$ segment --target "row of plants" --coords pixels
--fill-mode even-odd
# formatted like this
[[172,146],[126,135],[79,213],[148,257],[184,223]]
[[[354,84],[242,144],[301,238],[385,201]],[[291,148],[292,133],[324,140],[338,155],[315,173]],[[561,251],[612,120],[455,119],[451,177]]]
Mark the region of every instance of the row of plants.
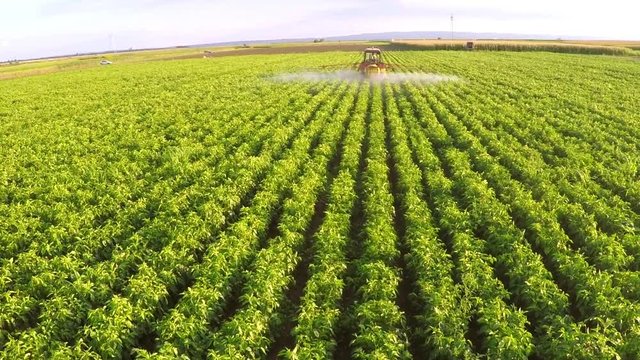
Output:
[[[434,94],[476,134],[492,156],[496,157],[510,172],[513,177],[530,188],[535,199],[545,201],[546,206],[557,215],[559,222],[572,241],[570,245],[587,255],[587,259],[599,269],[613,271],[638,269],[638,244],[635,228],[638,216],[617,196],[602,188],[587,175],[575,176],[584,172],[587,164],[599,163],[589,156],[597,151],[593,149],[571,150],[564,138],[543,122],[537,120],[536,116],[542,117],[545,109],[554,105],[548,97],[538,96],[514,99],[513,95],[525,90],[519,87],[512,91],[512,84],[502,83],[505,87],[495,87],[495,81],[478,77],[472,80],[483,85],[480,91],[473,91],[467,86],[450,87]],[[517,111],[537,100],[546,100],[545,103],[529,106],[530,112],[521,114]],[[460,104],[444,94],[451,94],[455,97],[463,97],[468,100]],[[633,288],[624,291],[625,296],[634,296],[634,282],[627,285]],[[565,124],[578,122],[569,117],[560,121]],[[489,115],[498,109],[503,116],[496,117]],[[527,132],[527,129],[539,127],[542,132]],[[547,166],[550,158],[554,164],[559,159],[559,166]],[[509,124],[506,133],[499,124]],[[594,141],[585,144],[602,144],[604,141]],[[559,150],[565,155],[562,159],[556,154]],[[516,134],[518,141],[514,141],[510,133]],[[632,176],[627,172],[618,176],[627,177]]]
[[491,186],[496,189],[499,198],[511,207],[510,212],[517,225],[528,231],[527,239],[551,266],[551,271],[562,288],[567,290],[572,297],[573,310],[578,312],[579,319],[583,319],[591,323],[603,322],[611,327],[608,331],[615,334],[615,328],[622,333],[624,340],[619,346],[619,351],[625,355],[633,353],[637,344],[636,336],[637,326],[634,314],[636,305],[623,298],[619,288],[613,287],[610,276],[598,272],[587,263],[583,255],[574,251],[569,245],[570,241],[554,217],[543,209],[543,205],[533,199],[531,194],[518,183],[511,179],[507,171],[493,160],[480,145],[477,139],[469,135],[461,124],[443,108],[437,108],[437,104],[431,102],[434,112],[440,122],[454,135],[452,139],[456,147],[466,152],[472,160],[473,168],[482,172]]
[[[536,200],[543,202],[548,210],[555,215],[566,233],[572,240],[572,246],[579,248],[598,269],[614,271],[629,268],[634,258],[628,255],[623,246],[618,240],[616,234],[610,235],[600,230],[594,215],[589,213],[578,203],[572,203],[570,199],[561,192],[552,180],[556,177],[545,166],[538,153],[527,149],[521,149],[513,139],[506,136],[499,130],[489,131],[482,126],[482,121],[486,118],[480,113],[465,112],[449,99],[436,95],[443,104],[472,130],[478,139],[491,155],[498,159],[503,166],[508,169],[511,175],[530,189]],[[566,191],[573,193],[570,188]]]
[[555,283],[552,274],[546,269],[541,257],[528,246],[522,232],[515,225],[507,209],[495,196],[492,190],[480,176],[472,172],[468,163],[456,161],[463,154],[453,148],[453,140],[431,112],[428,106],[410,94],[399,100],[404,117],[411,119],[411,114],[416,113],[415,121],[423,127],[427,141],[414,144],[416,153],[420,149],[431,149],[432,161],[438,159],[450,175],[453,182],[453,193],[460,207],[466,209],[470,216],[473,233],[478,235],[488,243],[484,250],[495,258],[495,268],[516,304],[524,310],[534,329],[534,352],[542,357],[560,357],[564,356],[590,358],[598,354],[608,356],[617,353],[607,343],[612,340],[598,331],[585,332],[586,326],[573,320],[570,314],[571,310],[568,296]]
[[[35,247],[14,257],[11,261],[5,261],[2,268],[2,279],[6,279],[1,288],[5,292],[10,290],[27,291],[34,289],[33,283],[45,274],[55,271],[56,277],[45,282],[55,281],[66,277],[65,273],[81,274],[87,269],[97,263],[109,260],[117,253],[116,244],[122,245],[124,240],[138,233],[152,232],[153,223],[147,219],[151,216],[156,216],[163,210],[160,205],[170,194],[177,199],[189,198],[193,205],[199,206],[202,190],[198,188],[206,181],[208,187],[214,181],[219,181],[220,175],[231,168],[223,157],[236,156],[240,158],[256,155],[263,143],[272,132],[265,128],[257,133],[251,127],[240,126],[250,118],[240,117],[228,122],[228,126],[238,129],[233,133],[228,129],[222,134],[226,139],[223,144],[216,144],[213,152],[203,152],[203,145],[198,146],[180,145],[167,150],[169,160],[157,169],[155,173],[163,173],[181,167],[180,177],[162,175],[156,182],[150,182],[145,195],[126,205],[118,205],[121,209],[115,218],[106,220],[104,225],[94,230],[87,237],[68,244],[70,251],[51,258],[38,253]],[[274,114],[280,111],[289,102],[282,102],[267,109]],[[283,125],[281,121],[272,120],[273,129]]]
[[[475,95],[483,98],[482,103],[492,107],[505,108],[505,116],[488,123],[504,127],[520,141],[539,150],[544,160],[561,168],[575,169],[580,176],[580,187],[591,189],[606,203],[624,212],[626,216],[633,215],[626,209],[634,203],[620,205],[619,197],[606,189],[602,189],[590,173],[599,173],[606,169],[609,179],[622,186],[635,176],[635,169],[637,145],[637,137],[626,141],[621,140],[634,129],[618,121],[614,123],[605,117],[592,112],[584,102],[564,100],[563,107],[549,113],[544,110],[553,107],[553,97],[514,97],[510,87],[519,92],[525,92],[524,87],[511,84],[504,84],[507,88],[496,91],[497,101],[480,93]],[[532,119],[523,124],[517,122],[523,118]],[[523,106],[529,111],[516,115]],[[611,125],[616,125],[619,129],[612,132]],[[600,221],[606,222],[606,216],[600,215]],[[493,87],[492,83],[486,81],[486,87]],[[605,169],[597,164],[606,163]],[[634,219],[637,225],[637,214]],[[574,104],[580,104],[579,108]]]
[[394,218],[395,214],[394,199],[391,189],[387,159],[388,154],[385,142],[385,129],[383,109],[382,92],[380,86],[372,86],[371,103],[368,115],[368,142],[362,184],[363,211],[364,221],[362,232],[362,241],[358,256],[355,260],[353,285],[356,290],[354,303],[350,307],[348,315],[354,331],[351,347],[351,357],[358,359],[399,358],[411,358],[408,347],[408,340],[405,315],[397,305],[398,289],[401,280],[400,271],[396,266],[400,254],[397,235],[394,226]]
[[[455,265],[453,276],[461,286],[463,294],[460,308],[468,307],[466,321],[477,317],[478,329],[470,334],[471,340],[479,343],[478,350],[490,358],[527,358],[533,349],[532,336],[526,328],[527,318],[520,310],[509,304],[509,294],[500,281],[493,276],[493,265],[496,259],[485,253],[486,243],[474,235],[469,214],[460,210],[452,195],[453,184],[442,171],[438,159],[429,152],[429,147],[417,147],[416,154],[423,173],[424,183],[440,227],[440,234],[448,244]],[[402,179],[403,167],[414,167],[411,150],[407,143],[407,136],[418,137],[415,143],[424,143],[423,133],[415,128],[415,123],[408,123],[411,130],[407,131],[401,122],[396,106],[392,101],[388,107],[390,111],[389,120],[393,119],[399,123],[399,128],[393,134],[398,142],[397,149],[398,157],[404,161],[396,163]],[[419,183],[420,175],[419,170],[413,179]]]
[[409,138],[413,141],[425,140],[411,126],[405,126],[406,116],[401,116],[395,98],[394,90],[387,86],[385,90],[386,119],[388,123],[391,151],[397,177],[397,195],[400,199],[401,211],[405,226],[403,243],[408,249],[405,259],[410,277],[413,281],[412,294],[415,298],[417,312],[415,322],[419,327],[413,335],[413,341],[419,345],[419,349],[429,354],[430,358],[473,358],[477,357],[466,335],[469,331],[470,305],[465,296],[463,287],[459,282],[454,280],[455,265],[444,243],[440,238],[438,229],[435,224],[436,220],[424,198],[425,191],[421,169],[437,168],[438,164],[420,154],[415,157],[418,165],[414,162],[414,156],[409,144]]
[[[50,320],[43,319],[44,324],[63,324],[73,322],[73,326],[60,326],[62,334],[51,331],[46,327],[35,328],[23,333],[15,342],[10,341],[7,346],[10,354],[12,348],[19,349],[25,344],[19,338],[35,337],[42,338],[42,342],[31,341],[30,345],[43,347],[47,340],[77,338],[79,330],[74,330],[86,321],[87,310],[111,303],[110,299],[116,290],[134,292],[136,283],[132,271],[139,270],[139,265],[145,261],[153,264],[153,270],[145,272],[137,272],[137,278],[152,278],[153,272],[165,272],[164,280],[167,286],[160,293],[165,293],[186,285],[181,283],[188,279],[193,270],[191,266],[198,262],[196,254],[202,251],[207,239],[211,237],[216,228],[220,228],[246,195],[256,186],[256,182],[271,165],[274,158],[289,142],[290,137],[302,127],[310,113],[302,111],[297,114],[297,121],[293,122],[289,119],[289,126],[280,128],[280,130],[265,128],[265,133],[269,135],[271,145],[262,147],[261,157],[252,157],[249,153],[241,152],[228,159],[227,168],[234,171],[220,171],[217,175],[222,186],[211,188],[206,194],[208,202],[202,205],[202,209],[208,217],[200,217],[195,213],[182,215],[173,211],[171,207],[161,216],[156,217],[152,223],[174,231],[144,237],[138,236],[131,237],[131,245],[117,249],[119,256],[114,256],[111,261],[99,263],[94,270],[55,290],[55,294],[59,294],[69,302],[82,304],[75,313],[70,314],[71,322],[68,318],[56,316],[56,311],[42,312],[46,317],[55,316]],[[150,241],[164,241],[167,245],[161,244],[151,246]],[[203,177],[204,183],[215,184],[210,177]],[[248,172],[238,171],[243,162]],[[325,97],[331,94],[331,89],[325,89]],[[184,203],[189,199],[182,196],[180,200]],[[154,248],[163,249],[158,252],[151,252]],[[139,316],[150,316],[140,312]],[[62,304],[65,302],[53,302],[53,304]],[[121,299],[116,299],[121,304]]]
[[[7,184],[0,189],[0,211],[6,212],[6,222],[0,225],[1,242],[6,250],[0,256],[4,258],[16,257],[22,251],[29,250],[43,258],[50,258],[64,254],[72,250],[85,250],[96,243],[82,244],[96,236],[95,231],[116,217],[116,223],[128,220],[120,217],[122,208],[132,201],[141,201],[162,174],[159,167],[180,149],[196,151],[194,161],[210,155],[212,160],[219,158],[222,141],[234,128],[225,126],[230,119],[237,121],[250,119],[252,114],[246,111],[246,102],[235,102],[224,108],[224,101],[209,109],[219,114],[213,119],[211,113],[191,109],[185,113],[182,107],[157,106],[164,101],[183,101],[191,87],[183,91],[162,95],[152,101],[142,98],[130,99],[123,94],[105,96],[100,90],[105,84],[93,85],[86,96],[78,96],[77,91],[63,87],[52,93],[45,93],[33,100],[37,105],[33,112],[25,114],[27,104],[16,101],[13,105],[16,115],[28,116],[20,120],[20,129],[7,129],[5,149],[0,155],[7,160],[2,174]],[[207,147],[175,140],[185,134],[198,137]],[[143,91],[152,91],[156,79],[148,78]],[[246,89],[237,89],[247,99],[251,93]],[[230,85],[219,81],[218,86],[228,89]],[[19,158],[12,152],[18,148],[21,152]],[[39,169],[38,176],[32,176],[33,169]],[[47,126],[47,131],[39,131],[40,126]],[[25,146],[25,141],[32,142],[34,146]],[[212,138],[219,140],[215,145],[211,143]],[[9,124],[13,118],[10,113]]]
[[[137,265],[146,257],[156,251],[158,246],[151,246],[152,241],[160,241],[172,234],[165,230],[175,225],[175,218],[192,206],[199,206],[194,197],[204,192],[196,186],[177,194],[171,194],[171,188],[166,185],[159,187],[162,191],[154,192],[153,197],[159,203],[164,200],[166,209],[158,209],[157,214],[137,232],[121,240],[115,239],[114,249],[109,258],[87,264],[74,257],[75,253],[67,257],[62,257],[60,262],[51,262],[59,267],[36,269],[40,272],[31,278],[26,284],[14,288],[14,292],[8,292],[10,302],[4,303],[3,320],[3,328],[8,331],[13,327],[33,321],[29,317],[36,313],[38,308],[47,307],[50,298],[55,298],[62,294],[75,294],[85,299],[83,308],[105,302],[113,291],[121,291],[127,280],[136,270]],[[202,220],[194,224],[195,218],[190,218],[184,225],[191,226],[194,233],[202,232]],[[210,184],[217,179],[211,175],[200,177],[206,183]],[[247,147],[243,151],[236,154],[245,157],[248,151],[257,151]],[[273,131],[266,130],[261,139],[271,135]],[[40,262],[31,262],[27,266],[37,266]],[[55,315],[54,313],[44,313],[45,317]],[[224,175],[223,169],[218,169],[220,175]],[[281,125],[274,124],[274,129]],[[194,203],[188,204],[189,199]],[[253,148],[260,145],[256,143]],[[79,311],[77,316],[82,316]],[[17,275],[16,280],[21,278]]]
[[[247,266],[266,235],[271,222],[277,219],[279,205],[291,188],[292,183],[302,170],[302,166],[309,158],[310,152],[315,146],[325,122],[326,114],[343,96],[339,96],[321,104],[318,110],[299,119],[312,118],[311,122],[303,128],[291,146],[270,170],[249,205],[240,209],[238,221],[231,223],[226,230],[215,237],[215,241],[204,252],[203,261],[199,264],[189,246],[184,248],[185,255],[181,257],[163,256],[155,268],[155,276],[141,279],[125,290],[126,301],[132,308],[135,315],[132,321],[112,316],[114,312],[108,305],[90,312],[88,324],[83,328],[84,336],[94,349],[101,349],[100,354],[117,354],[128,351],[136,345],[137,340],[151,328],[158,334],[159,346],[176,346],[185,353],[191,355],[204,351],[210,342],[207,338],[209,324],[221,315],[233,287],[241,278],[242,270]],[[171,307],[166,303],[170,300],[166,293],[176,285],[169,280],[161,285],[165,292],[163,296],[142,297],[144,287],[151,287],[165,273],[175,276],[182,269],[193,277],[193,284],[182,291],[176,303]],[[233,184],[250,189],[255,186],[255,179],[248,177],[242,181],[233,179]],[[232,193],[216,194],[221,203],[228,202]],[[271,167],[274,158],[252,164]],[[236,195],[239,204],[243,197]],[[199,243],[196,238],[188,240]],[[347,89],[343,85],[341,94]],[[272,138],[278,138],[278,134],[273,134]],[[114,345],[109,339],[117,340]],[[222,215],[220,223],[224,224]]]
[[[548,75],[549,69],[561,65],[554,62],[538,74],[524,74],[518,69],[511,69],[508,60],[503,59],[498,62],[510,76],[506,79],[489,80],[474,76],[474,81],[486,84],[485,90],[477,91],[476,95],[492,92],[492,97],[483,96],[501,108],[506,107],[510,109],[503,114],[517,116],[510,130],[524,132],[520,139],[523,143],[536,146],[550,165],[574,168],[576,173],[581,175],[577,186],[596,190],[601,202],[614,203],[618,208],[626,207],[638,212],[637,184],[630,180],[636,177],[637,152],[639,135],[636,128],[628,125],[639,118],[633,110],[637,103],[629,89],[633,88],[633,72],[623,63],[588,64],[576,70],[598,75],[606,74],[607,78],[597,81],[593,81],[593,76],[577,77],[571,72],[556,72],[551,74],[562,81],[544,83],[545,95],[530,92],[531,87],[540,89],[540,84],[546,80],[535,77]],[[608,82],[608,91],[600,91],[602,81]],[[577,92],[573,89],[578,86],[589,91]],[[584,59],[576,59],[576,66],[580,66]],[[574,88],[566,89],[566,83],[573,84]],[[600,221],[606,221],[606,215],[600,215]],[[628,203],[620,205],[619,198],[623,199]],[[503,118],[493,120],[504,124]],[[605,187],[604,191],[598,189],[601,185]],[[527,130],[534,130],[527,135]],[[531,121],[521,121],[525,118]]]
[[[501,161],[510,171],[511,175],[528,185],[536,198],[543,198],[550,210],[556,213],[563,228],[573,241],[572,246],[578,246],[598,268],[612,271],[613,277],[619,277],[616,271],[623,271],[627,268],[638,271],[638,248],[636,229],[638,215],[614,195],[601,188],[587,176],[573,183],[568,180],[587,165],[598,162],[590,156],[594,151],[583,151],[571,150],[562,137],[556,134],[552,141],[558,146],[566,146],[563,151],[567,152],[567,159],[582,159],[574,164],[564,161],[562,167],[553,169],[545,168],[539,154],[524,146],[517,147],[517,151],[509,151],[505,145],[518,144],[509,133],[495,127],[489,130],[483,129],[482,123],[489,123],[485,114],[488,109],[481,106],[471,114],[462,112],[449,100],[442,99],[474,132],[480,135],[480,140],[490,153]],[[632,281],[620,287],[625,295],[634,300],[633,296],[638,290],[637,283]],[[489,106],[496,108],[506,106],[496,103],[485,95],[481,99]],[[535,144],[539,142],[534,135],[525,133],[519,137]],[[512,121],[509,128],[509,132],[520,133],[524,130]],[[575,204],[565,204],[564,194]],[[465,96],[477,97],[465,91]],[[622,177],[629,178],[630,174],[621,174]],[[543,153],[544,147],[536,146]],[[520,152],[526,152],[526,155],[518,156]],[[557,191],[554,182],[559,183]],[[620,277],[628,277],[625,273]],[[497,136],[501,137],[498,142]]]
[[268,355],[274,339],[284,331],[283,325],[286,321],[281,310],[287,301],[287,290],[295,285],[294,271],[300,264],[303,247],[308,244],[306,234],[316,211],[317,202],[322,201],[327,187],[332,180],[332,175],[329,168],[331,160],[338,160],[337,154],[350,119],[351,110],[356,102],[352,93],[341,100],[334,113],[324,118],[324,127],[319,146],[315,151],[312,159],[304,165],[303,174],[294,188],[291,197],[284,202],[282,215],[278,224],[278,236],[268,240],[268,246],[259,251],[249,270],[243,276],[243,292],[240,298],[241,309],[220,325],[220,329],[213,336],[213,346],[207,358],[231,359],[242,358],[262,358]]
[[348,131],[343,145],[338,172],[329,191],[328,202],[323,221],[313,239],[313,257],[309,267],[309,277],[303,292],[294,330],[295,346],[284,351],[281,355],[290,359],[310,359],[331,358],[336,351],[337,341],[335,335],[339,326],[339,320],[343,311],[340,304],[345,288],[345,277],[347,269],[347,257],[346,252],[350,242],[351,220],[357,199],[356,184],[365,133],[365,120],[369,98],[369,87],[361,86]]

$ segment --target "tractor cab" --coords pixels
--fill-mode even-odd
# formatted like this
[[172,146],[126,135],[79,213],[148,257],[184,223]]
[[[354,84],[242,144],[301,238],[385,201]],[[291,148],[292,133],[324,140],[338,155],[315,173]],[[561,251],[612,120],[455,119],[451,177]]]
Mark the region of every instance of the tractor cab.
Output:
[[364,52],[364,62],[375,63],[380,63],[381,61],[381,50],[380,50],[376,48],[366,48]]
[[358,67],[358,71],[365,76],[369,76],[382,74],[386,73],[386,65],[382,59],[382,51],[377,48],[366,48],[363,53],[363,60]]

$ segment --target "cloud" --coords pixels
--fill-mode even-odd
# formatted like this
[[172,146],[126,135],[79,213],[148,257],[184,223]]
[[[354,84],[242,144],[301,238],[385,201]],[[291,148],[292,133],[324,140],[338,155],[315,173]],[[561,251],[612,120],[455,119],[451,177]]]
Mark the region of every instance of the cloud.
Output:
[[464,6],[458,1],[443,3],[439,2],[430,4],[424,1],[410,0],[398,0],[392,1],[374,0],[347,8],[330,10],[321,15],[349,19],[375,16],[378,17],[387,17],[392,18],[396,17],[419,18],[429,19],[436,18],[444,18],[449,19],[450,16],[483,19],[497,20],[508,19],[538,19],[554,17],[553,11],[543,11],[540,9],[532,9],[526,10],[517,6],[478,6],[472,3]]
[[10,43],[0,44],[2,51],[0,58],[42,56],[51,53],[88,51],[92,49],[110,50],[109,33],[113,35],[118,48],[136,48],[257,39],[316,37],[393,31],[448,30],[450,26],[450,15],[454,15],[456,31],[475,32],[493,32],[566,36],[574,35],[632,39],[640,39],[640,28],[634,26],[640,5],[626,0],[611,0],[607,2],[584,0],[579,7],[572,3],[553,0],[535,0],[515,2],[511,0],[489,0],[478,2],[471,0],[334,0],[315,1],[281,0],[262,1],[254,0],[29,0],[3,3],[0,13],[0,35]]
[[[108,13],[128,13],[132,11],[154,11],[159,7],[177,2],[170,0],[135,0],[131,1],[121,0],[55,0],[45,2],[40,8],[40,13],[45,16],[53,16],[86,13],[95,13],[99,12]],[[199,1],[189,0],[182,3],[193,3]]]

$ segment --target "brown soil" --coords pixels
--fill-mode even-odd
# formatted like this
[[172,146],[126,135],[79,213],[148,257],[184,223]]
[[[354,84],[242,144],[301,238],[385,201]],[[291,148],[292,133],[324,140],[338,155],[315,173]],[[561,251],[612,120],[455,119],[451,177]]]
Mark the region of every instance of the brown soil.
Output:
[[[201,52],[203,53],[190,54],[170,57],[159,59],[162,60],[172,60],[196,58],[212,58],[228,56],[255,55],[289,54],[298,53],[312,53],[338,51],[356,51],[360,52],[369,45],[364,44],[333,44],[329,45],[304,45],[286,46],[264,47],[259,47],[239,48],[230,50],[212,51],[209,53]],[[375,47],[383,49],[388,48],[388,45],[379,45]]]

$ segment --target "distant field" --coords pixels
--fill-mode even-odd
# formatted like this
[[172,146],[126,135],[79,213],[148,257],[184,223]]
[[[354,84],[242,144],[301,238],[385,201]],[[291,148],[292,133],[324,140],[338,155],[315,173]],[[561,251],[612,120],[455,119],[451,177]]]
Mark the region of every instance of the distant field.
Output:
[[60,58],[22,61],[15,63],[0,63],[0,80],[27,76],[48,74],[63,71],[85,69],[99,67],[100,59],[108,59],[118,64],[168,60],[178,60],[196,58],[205,58],[226,56],[272,54],[304,53],[338,51],[359,51],[368,46],[378,46],[384,48],[389,46],[389,42],[350,41],[352,42],[301,43],[266,44],[243,46],[176,48],[109,53],[105,54],[72,56]]
[[127,63],[144,62],[160,58],[164,58],[177,56],[203,51],[192,49],[164,49],[162,50],[154,50],[95,55],[71,56],[71,57],[48,59],[26,61],[10,64],[4,63],[0,65],[0,80],[37,75],[49,74],[64,71],[86,69],[100,67],[99,63],[101,59],[108,59],[120,63]]
[[[119,64],[154,61],[177,60],[245,55],[266,55],[345,51],[357,52],[368,46],[376,46],[386,50],[409,50],[413,47],[422,50],[463,50],[467,41],[461,40],[396,40],[392,42],[380,41],[355,41],[307,43],[256,44],[248,46],[236,46],[181,48],[175,48],[112,53],[108,54],[74,56],[59,58],[24,61],[12,64],[4,63],[0,64],[0,80],[28,76],[48,74],[61,71],[77,70],[98,67],[101,59],[108,59]],[[632,55],[640,56],[640,45],[640,41],[550,41],[528,40],[480,40],[475,42],[477,50],[526,51],[546,51],[567,53],[617,55],[622,56]]]
[[612,46],[625,47],[635,49],[640,49],[640,41],[611,40],[575,40],[571,41],[567,40],[561,42],[576,44],[596,45],[601,46]]
[[396,73],[447,75],[450,80],[435,84],[408,82],[275,81],[276,74],[352,70],[362,56],[359,50],[202,58],[205,49],[182,49],[170,53],[114,54],[112,66],[97,66],[98,56],[0,67],[0,99],[0,359],[175,359],[429,359],[639,359],[640,351],[640,67],[631,57],[500,51],[387,51],[384,57]]
[[[639,56],[640,52],[635,50],[640,49],[640,42],[626,41],[562,41],[552,40],[548,41],[534,40],[469,40],[474,42],[475,48],[477,50],[524,51],[543,51],[565,53],[588,54],[617,55],[623,56],[634,55]],[[428,39],[426,40],[395,40],[393,44],[402,45],[416,46],[425,50],[463,50],[468,40],[438,40]]]

